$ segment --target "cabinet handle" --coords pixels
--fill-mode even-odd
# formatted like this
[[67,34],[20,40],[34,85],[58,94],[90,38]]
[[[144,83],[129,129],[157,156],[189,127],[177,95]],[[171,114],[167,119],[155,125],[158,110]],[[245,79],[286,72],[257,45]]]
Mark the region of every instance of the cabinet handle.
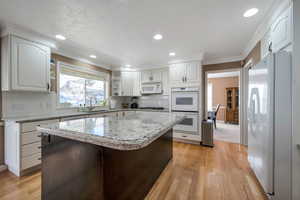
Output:
[[184,82],[184,77],[182,77],[182,82]]
[[47,88],[48,92],[50,89],[50,85],[51,84],[47,83]]
[[273,42],[272,42],[269,44],[268,51],[271,52],[273,51],[272,46],[273,46]]
[[187,82],[187,78],[185,76],[185,82]]

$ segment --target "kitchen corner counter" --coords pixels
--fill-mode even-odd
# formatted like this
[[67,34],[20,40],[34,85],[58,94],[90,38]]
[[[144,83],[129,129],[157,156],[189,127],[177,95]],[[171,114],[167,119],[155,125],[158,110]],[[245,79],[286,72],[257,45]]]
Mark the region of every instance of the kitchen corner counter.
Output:
[[37,128],[40,132],[82,142],[93,144],[113,149],[122,150],[135,150],[143,148],[150,144],[165,133],[185,117],[178,117],[171,113],[163,112],[158,113],[156,112],[144,112],[125,112],[125,115],[117,116],[109,116],[91,117],[56,123],[50,125],[42,126]]

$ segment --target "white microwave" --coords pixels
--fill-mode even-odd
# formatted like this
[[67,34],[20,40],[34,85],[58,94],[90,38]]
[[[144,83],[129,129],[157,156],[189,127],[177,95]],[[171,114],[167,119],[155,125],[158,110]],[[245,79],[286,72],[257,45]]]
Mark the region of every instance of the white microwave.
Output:
[[146,83],[142,84],[141,89],[141,93],[144,94],[158,94],[162,93],[162,84],[159,82],[155,83]]
[[195,112],[199,112],[199,88],[173,88],[172,91],[171,95],[172,95],[171,99],[172,105],[172,111],[176,111]]

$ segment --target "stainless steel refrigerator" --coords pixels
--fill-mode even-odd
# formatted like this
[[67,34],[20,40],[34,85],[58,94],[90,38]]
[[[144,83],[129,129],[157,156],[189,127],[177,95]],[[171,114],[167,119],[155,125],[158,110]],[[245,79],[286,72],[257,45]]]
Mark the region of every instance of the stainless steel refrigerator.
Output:
[[266,193],[273,199],[278,200],[291,200],[291,156],[292,124],[292,62],[291,53],[282,51],[275,54],[271,54],[249,70],[248,128],[248,159],[251,167]]

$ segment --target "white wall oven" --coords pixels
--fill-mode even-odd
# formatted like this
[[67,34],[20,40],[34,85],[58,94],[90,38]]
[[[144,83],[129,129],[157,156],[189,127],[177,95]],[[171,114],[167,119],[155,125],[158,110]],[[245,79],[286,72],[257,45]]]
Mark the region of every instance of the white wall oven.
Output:
[[172,91],[171,95],[171,99],[172,111],[196,112],[198,112],[199,108],[198,104],[199,100],[199,88],[174,88],[170,91]]
[[198,131],[199,125],[199,117],[198,113],[195,113],[175,112],[175,114],[181,116],[185,116],[184,120],[181,121],[181,122],[174,126],[173,130],[175,131],[182,132],[188,132],[189,134],[198,135],[199,135]]

